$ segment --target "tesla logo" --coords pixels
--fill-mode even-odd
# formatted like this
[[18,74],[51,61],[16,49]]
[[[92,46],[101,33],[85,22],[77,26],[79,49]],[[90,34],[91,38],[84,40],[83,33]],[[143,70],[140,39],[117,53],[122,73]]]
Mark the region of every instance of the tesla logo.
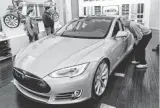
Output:
[[20,73],[16,73],[16,76],[21,79],[25,79],[25,74]]
[[24,79],[25,79],[25,75],[23,73],[21,78]]
[[43,81],[41,81],[37,84],[42,87],[46,87],[46,83]]

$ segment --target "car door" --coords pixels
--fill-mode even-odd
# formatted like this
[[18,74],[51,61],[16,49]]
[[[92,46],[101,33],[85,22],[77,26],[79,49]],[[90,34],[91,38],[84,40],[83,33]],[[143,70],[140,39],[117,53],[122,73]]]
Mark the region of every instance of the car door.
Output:
[[126,40],[123,40],[126,42],[126,46],[125,51],[127,53],[133,48],[135,41],[133,34],[126,28],[124,28],[121,22],[120,20],[120,22],[122,27],[125,32],[127,32],[128,36],[127,34]]
[[112,60],[111,61],[111,65],[114,66],[119,62],[117,61],[120,61],[122,57],[123,57],[127,50],[126,51],[127,47],[127,38],[128,38],[127,36],[121,37],[117,37],[117,34],[119,31],[123,31],[124,30],[120,24],[120,22],[121,21],[117,20],[114,26],[114,28],[112,32],[112,36],[109,40],[111,46],[109,50],[109,52],[111,55]]
[[129,35],[131,35],[129,31],[126,29],[125,30],[120,20],[118,20],[119,26],[121,31],[123,31],[127,33],[127,35],[123,37],[122,36],[123,42],[124,46],[123,44],[124,47],[122,57],[128,52],[128,50],[131,40],[131,36]]

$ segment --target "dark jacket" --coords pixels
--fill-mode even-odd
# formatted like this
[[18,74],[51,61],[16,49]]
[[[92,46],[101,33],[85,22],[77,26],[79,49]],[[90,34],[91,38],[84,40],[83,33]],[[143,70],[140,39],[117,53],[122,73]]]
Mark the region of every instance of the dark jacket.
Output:
[[54,21],[49,13],[45,11],[42,16],[42,18],[44,25],[45,28],[53,27],[54,25]]

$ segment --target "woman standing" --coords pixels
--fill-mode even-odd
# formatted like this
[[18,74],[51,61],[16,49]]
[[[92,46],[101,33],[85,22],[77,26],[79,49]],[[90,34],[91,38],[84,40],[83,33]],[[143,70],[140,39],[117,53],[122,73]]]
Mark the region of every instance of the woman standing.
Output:
[[38,40],[39,29],[37,21],[35,19],[31,18],[32,12],[33,14],[33,10],[31,7],[29,10],[28,8],[26,19],[25,27],[27,34],[29,38],[29,42],[33,42],[34,39],[35,41]]

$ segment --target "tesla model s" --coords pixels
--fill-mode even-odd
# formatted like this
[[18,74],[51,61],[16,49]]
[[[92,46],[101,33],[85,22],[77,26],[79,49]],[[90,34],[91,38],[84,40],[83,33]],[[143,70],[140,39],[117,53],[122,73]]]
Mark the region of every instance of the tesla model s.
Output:
[[13,73],[14,77],[14,84],[19,91],[25,96],[30,98],[30,99],[48,104],[69,104],[81,102],[91,98],[96,99],[101,97],[107,91],[106,86],[107,88],[108,79],[112,72],[123,59],[132,51],[134,43],[134,38],[132,34],[126,29],[124,29],[119,17],[107,16],[90,16],[88,17],[80,17],[72,20],[65,25],[52,35],[43,38],[31,44],[19,51],[14,60],[14,69]]

